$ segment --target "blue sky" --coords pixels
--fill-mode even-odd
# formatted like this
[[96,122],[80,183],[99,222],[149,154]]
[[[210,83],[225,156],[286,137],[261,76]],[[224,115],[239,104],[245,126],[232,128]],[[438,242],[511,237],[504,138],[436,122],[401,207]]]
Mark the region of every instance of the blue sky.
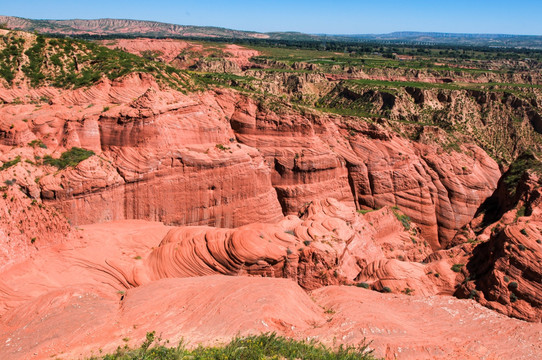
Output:
[[107,17],[162,21],[176,24],[217,26],[243,30],[263,31],[299,31],[309,33],[348,34],[375,33],[384,33],[396,31],[421,31],[479,33],[497,33],[542,35],[542,1],[538,0],[517,1],[439,0],[422,0],[416,1],[400,0],[381,1],[375,0],[297,1],[289,0],[264,1],[214,0],[187,1],[159,0],[152,1],[134,0],[96,0],[83,2],[71,0],[26,0],[9,1],[5,0],[0,8],[0,14],[41,19],[62,19],[79,18],[90,19]]

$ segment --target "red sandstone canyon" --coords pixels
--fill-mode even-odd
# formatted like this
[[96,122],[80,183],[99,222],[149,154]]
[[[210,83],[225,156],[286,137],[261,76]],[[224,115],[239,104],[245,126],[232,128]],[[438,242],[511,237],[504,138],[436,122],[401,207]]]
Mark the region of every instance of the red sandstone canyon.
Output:
[[[525,69],[522,62],[501,64],[514,67],[517,72],[450,71],[370,68],[273,59],[257,47],[167,39],[104,39],[87,46],[75,40],[49,38],[18,31],[0,30],[4,77],[0,81],[0,359],[85,359],[124,345],[138,346],[150,330],[175,343],[183,339],[191,346],[224,344],[236,336],[272,332],[299,340],[315,340],[329,346],[354,345],[367,340],[376,357],[388,359],[542,359],[542,195],[540,70]],[[482,86],[487,82],[521,84],[512,89]],[[348,108],[364,109],[365,115],[344,112]],[[406,83],[392,91],[383,85]]]

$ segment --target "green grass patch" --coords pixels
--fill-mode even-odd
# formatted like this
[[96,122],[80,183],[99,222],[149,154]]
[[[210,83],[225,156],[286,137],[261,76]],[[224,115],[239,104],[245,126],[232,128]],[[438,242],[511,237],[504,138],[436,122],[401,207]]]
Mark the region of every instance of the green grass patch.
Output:
[[0,167],[0,171],[2,171],[7,169],[15,165],[21,161],[21,156],[18,156],[14,159],[6,162]]
[[35,139],[28,143],[28,146],[30,146],[34,148],[39,147],[44,149],[48,149],[47,148],[46,144],[43,143],[41,139]]
[[[542,175],[542,163],[535,158],[534,154],[527,152],[519,156],[510,166],[507,172],[503,176],[503,180],[506,186],[508,191],[511,195],[515,195],[518,184],[524,173],[528,171],[532,171]],[[522,212],[524,215],[524,208]],[[521,212],[519,216],[517,217],[521,216]]]
[[182,343],[172,349],[161,344],[161,339],[155,340],[155,332],[147,333],[146,339],[138,349],[131,349],[127,347],[117,349],[114,353],[90,358],[92,360],[174,360],[189,359],[193,360],[230,359],[256,360],[275,359],[348,360],[371,360],[375,358],[366,344],[346,347],[342,346],[334,350],[314,342],[297,341],[272,334],[266,334],[233,339],[230,343],[222,347],[199,347],[189,351]]
[[397,219],[400,221],[403,226],[405,230],[409,231],[411,228],[411,221],[410,217],[404,214],[399,212],[401,210],[397,207],[395,206],[391,208],[393,209],[392,210]]
[[54,166],[60,169],[64,169],[67,167],[73,167],[77,165],[82,161],[95,154],[93,151],[80,148],[76,147],[72,147],[71,149],[61,154],[60,158],[56,159],[48,155],[44,156],[43,161],[44,164]]
[[77,88],[91,85],[105,77],[113,80],[133,72],[152,73],[158,81],[176,89],[183,91],[192,87],[189,77],[186,71],[179,70],[161,63],[119,50],[111,49],[87,41],[65,38],[54,39],[39,35],[31,42],[30,46],[24,53],[29,61],[25,61],[22,53],[24,41],[17,33],[11,33],[1,38],[4,44],[0,43],[3,49],[0,53],[0,75],[11,85],[17,70],[18,64],[22,63],[22,70],[32,86],[36,87],[49,84],[61,88]]
[[25,40],[16,36],[12,34],[8,34],[0,38],[0,45],[4,47],[0,52],[0,77],[6,80],[6,81],[10,86],[13,82],[17,69],[22,57]]

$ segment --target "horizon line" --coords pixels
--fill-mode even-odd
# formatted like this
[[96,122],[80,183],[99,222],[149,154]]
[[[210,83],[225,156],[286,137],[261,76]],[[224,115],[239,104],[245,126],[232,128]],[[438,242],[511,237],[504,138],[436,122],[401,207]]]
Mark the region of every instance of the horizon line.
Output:
[[238,31],[263,34],[278,33],[295,33],[308,35],[325,36],[365,36],[369,35],[373,36],[384,35],[389,35],[399,33],[439,34],[464,35],[486,35],[524,37],[542,37],[542,34],[520,34],[504,33],[476,32],[472,33],[466,32],[455,32],[433,31],[405,30],[397,30],[384,33],[310,33],[292,30],[268,31],[245,30],[213,25],[202,25],[180,24],[167,22],[156,20],[125,18],[106,17],[96,18],[66,18],[62,19],[56,18],[29,18],[11,15],[4,15],[0,14],[2,16],[34,21],[68,21],[81,20],[85,21],[106,20],[121,20],[138,21],[151,22],[163,24],[180,26],[201,27],[224,29]]

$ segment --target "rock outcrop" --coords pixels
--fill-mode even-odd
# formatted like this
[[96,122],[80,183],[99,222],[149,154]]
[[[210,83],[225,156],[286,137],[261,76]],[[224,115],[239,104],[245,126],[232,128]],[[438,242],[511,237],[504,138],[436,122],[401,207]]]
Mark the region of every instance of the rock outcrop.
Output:
[[[488,200],[481,209],[479,216],[471,222],[470,227],[477,235],[476,239],[482,242],[473,250],[473,254],[464,270],[466,281],[456,292],[458,296],[475,298],[482,304],[505,314],[529,321],[542,322],[542,195],[540,185],[540,162],[532,155],[522,155],[504,175],[493,197]],[[459,233],[458,238],[465,236]]]

